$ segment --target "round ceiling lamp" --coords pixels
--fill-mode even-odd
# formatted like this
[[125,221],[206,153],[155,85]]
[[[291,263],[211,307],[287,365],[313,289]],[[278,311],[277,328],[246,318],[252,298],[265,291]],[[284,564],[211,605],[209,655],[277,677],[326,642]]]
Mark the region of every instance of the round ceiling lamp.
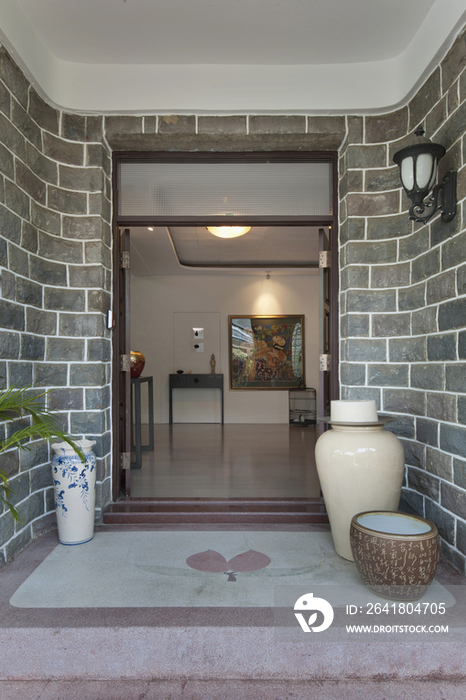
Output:
[[207,226],[207,230],[214,235],[221,238],[235,238],[243,235],[250,231],[251,227],[249,226],[219,226],[221,227]]

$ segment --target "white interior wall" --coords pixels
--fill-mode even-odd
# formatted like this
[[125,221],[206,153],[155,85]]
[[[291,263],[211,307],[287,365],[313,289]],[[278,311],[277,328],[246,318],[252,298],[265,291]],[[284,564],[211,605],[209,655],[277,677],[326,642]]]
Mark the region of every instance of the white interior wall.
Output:
[[[286,423],[288,419],[288,391],[230,391],[228,369],[228,315],[305,314],[305,345],[306,385],[317,389],[318,381],[318,272],[313,270],[307,275],[274,275],[272,271],[270,280],[266,280],[265,274],[258,276],[245,275],[225,276],[171,276],[131,277],[131,335],[132,349],[141,351],[146,359],[143,376],[154,376],[154,419],[156,423],[168,423],[168,375],[179,369],[201,371],[199,354],[195,355],[193,368],[174,366],[174,314],[203,314],[220,313],[220,351],[215,371],[224,374],[225,423]],[[186,390],[184,399],[177,394],[177,410],[187,409],[181,415],[186,417],[190,409],[189,403],[195,403],[199,422],[210,419],[208,390],[201,391]],[[210,352],[204,352],[204,373],[210,373]],[[143,405],[143,421],[148,421],[146,409]],[[179,403],[180,399],[187,404],[183,408]],[[218,417],[218,407],[213,409]]]

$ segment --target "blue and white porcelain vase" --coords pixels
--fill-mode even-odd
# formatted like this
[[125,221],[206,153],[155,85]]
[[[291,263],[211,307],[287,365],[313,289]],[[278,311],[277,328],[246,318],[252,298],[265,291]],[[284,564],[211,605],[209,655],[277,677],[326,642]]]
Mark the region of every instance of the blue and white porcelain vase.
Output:
[[96,442],[84,439],[76,442],[81,448],[87,461],[83,463],[72,447],[65,442],[52,444],[52,448],[55,453],[52,459],[52,473],[59,540],[61,544],[68,545],[82,544],[91,540],[94,534],[96,463],[96,457],[92,449]]

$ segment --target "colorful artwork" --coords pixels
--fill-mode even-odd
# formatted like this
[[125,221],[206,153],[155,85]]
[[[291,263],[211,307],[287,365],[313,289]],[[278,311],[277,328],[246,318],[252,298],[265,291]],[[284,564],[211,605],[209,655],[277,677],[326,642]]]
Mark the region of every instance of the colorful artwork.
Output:
[[229,316],[230,344],[230,389],[280,389],[301,388],[305,386],[304,365],[304,316]]

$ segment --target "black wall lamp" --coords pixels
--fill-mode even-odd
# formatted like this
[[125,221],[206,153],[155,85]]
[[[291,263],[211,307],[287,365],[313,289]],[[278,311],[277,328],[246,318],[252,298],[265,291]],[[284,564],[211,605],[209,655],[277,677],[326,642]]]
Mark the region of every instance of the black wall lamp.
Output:
[[[457,172],[452,170],[446,173],[443,182],[434,186],[437,178],[438,163],[445,153],[445,148],[424,138],[424,132],[423,128],[418,128],[415,133],[419,140],[414,144],[406,147],[396,153],[393,158],[394,162],[399,166],[402,185],[412,202],[409,210],[410,218],[415,221],[425,223],[440,209],[442,213],[441,218],[445,223],[452,220],[456,214],[456,190]],[[439,195],[442,190],[441,202],[439,205]],[[432,189],[432,196],[425,200]]]

